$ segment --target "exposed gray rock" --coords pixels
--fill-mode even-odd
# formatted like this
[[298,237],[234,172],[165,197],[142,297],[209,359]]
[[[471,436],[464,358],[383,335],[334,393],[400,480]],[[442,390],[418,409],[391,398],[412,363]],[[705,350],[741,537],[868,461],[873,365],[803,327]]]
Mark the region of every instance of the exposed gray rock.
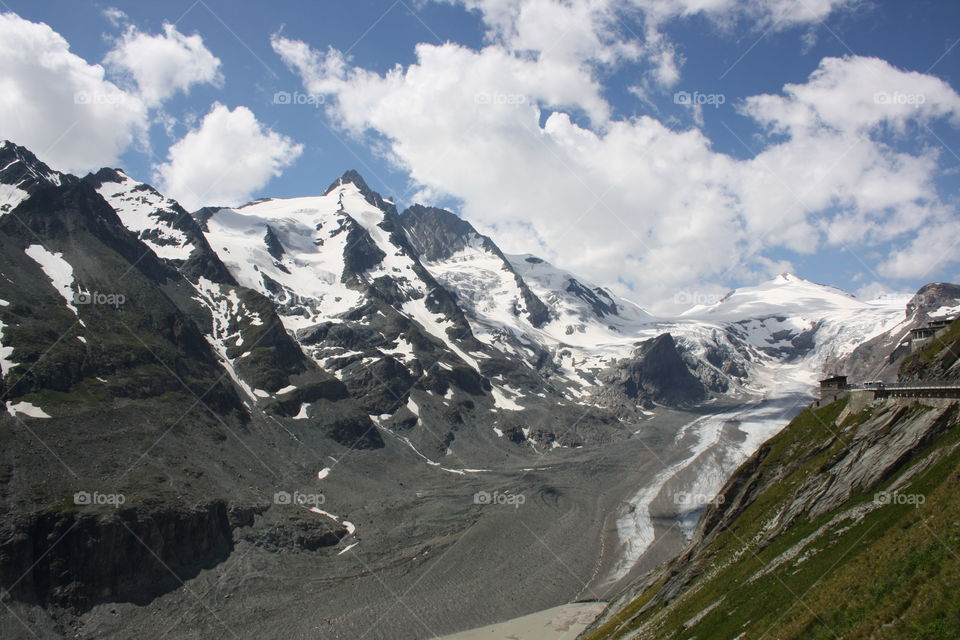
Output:
[[525,310],[533,326],[540,327],[550,320],[549,309],[529,288],[520,276],[515,272],[507,259],[496,245],[489,237],[479,234],[470,223],[449,211],[415,204],[404,211],[400,216],[400,221],[411,245],[423,260],[434,261],[445,259],[461,251],[471,243],[477,243],[485,250],[502,261],[503,270],[512,274],[521,293]]
[[901,365],[911,352],[911,347],[907,341],[911,330],[926,325],[931,319],[931,314],[943,307],[955,307],[960,305],[960,285],[939,282],[923,285],[906,305],[904,321],[889,331],[874,337],[860,345],[846,357],[839,361],[828,361],[825,371],[842,371],[852,379],[858,381],[877,380],[887,382],[896,382]]
[[665,333],[641,343],[630,358],[620,360],[599,374],[599,378],[604,384],[597,399],[606,406],[620,407],[624,405],[645,406],[652,402],[668,405],[689,405],[703,400],[708,395],[704,384],[692,373],[683,359],[671,334]]

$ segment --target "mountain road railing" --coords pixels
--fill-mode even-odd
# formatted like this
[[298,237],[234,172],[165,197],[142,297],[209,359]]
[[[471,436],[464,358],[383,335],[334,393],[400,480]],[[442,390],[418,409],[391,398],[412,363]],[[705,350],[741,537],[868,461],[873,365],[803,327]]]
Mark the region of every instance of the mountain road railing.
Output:
[[883,398],[960,398],[960,381],[946,380],[937,380],[933,381],[893,383],[886,384],[878,383],[874,384],[868,383],[847,386],[842,392],[863,393],[871,393],[874,399]]
[[943,381],[912,382],[898,383],[858,384],[846,386],[846,390],[896,390],[900,389],[907,390],[945,390],[960,389],[960,381],[947,380]]

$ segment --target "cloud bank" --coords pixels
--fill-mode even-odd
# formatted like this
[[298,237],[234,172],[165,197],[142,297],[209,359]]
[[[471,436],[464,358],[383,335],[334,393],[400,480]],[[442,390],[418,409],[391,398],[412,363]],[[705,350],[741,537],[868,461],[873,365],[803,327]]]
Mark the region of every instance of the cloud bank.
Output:
[[[325,96],[328,117],[343,130],[381,148],[394,165],[409,173],[420,198],[447,196],[462,202],[461,215],[494,236],[507,252],[537,251],[552,261],[602,283],[620,282],[646,300],[665,300],[678,288],[750,281],[792,267],[774,256],[790,251],[809,255],[829,246],[866,249],[890,242],[893,248],[869,267],[885,277],[920,277],[955,260],[948,238],[958,238],[956,216],[937,193],[938,149],[895,144],[915,130],[944,120],[960,126],[960,95],[935,76],[901,70],[880,59],[860,56],[825,58],[803,83],[785,85],[778,94],[750,96],[737,102],[737,112],[763,133],[742,142],[743,154],[736,157],[716,151],[701,129],[675,130],[654,117],[616,118],[604,97],[598,67],[658,56],[649,38],[625,31],[612,2],[561,3],[552,1],[466,0],[462,3],[482,13],[490,44],[477,50],[453,43],[417,45],[415,63],[379,73],[356,66],[337,49],[316,50],[303,42],[274,35],[272,48],[301,79],[306,91]],[[703,13],[715,21],[746,20],[759,27],[778,28],[820,20],[845,2],[763,3],[765,8],[747,11],[740,2],[662,0],[646,7],[646,24],[656,26],[679,15]],[[651,73],[669,86],[671,75],[655,64]]]

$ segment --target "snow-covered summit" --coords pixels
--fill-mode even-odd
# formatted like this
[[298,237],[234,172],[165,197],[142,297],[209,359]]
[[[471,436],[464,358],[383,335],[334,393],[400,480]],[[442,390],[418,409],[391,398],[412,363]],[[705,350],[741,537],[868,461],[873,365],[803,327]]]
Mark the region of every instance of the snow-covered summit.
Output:
[[162,195],[150,186],[133,179],[118,169],[104,169],[90,178],[98,192],[114,209],[126,227],[135,232],[159,257],[176,260],[187,260],[194,248],[187,233],[178,227],[189,221],[189,216],[175,201]]
[[10,212],[30,197],[31,194],[41,187],[50,185],[57,186],[66,181],[72,181],[77,179],[51,169],[27,149],[4,139],[0,144],[0,216]]
[[[695,307],[675,318],[656,318],[636,304],[530,254],[504,255],[492,239],[477,232],[467,221],[443,209],[415,205],[401,213],[371,189],[356,171],[347,171],[322,196],[261,200],[233,209],[221,209],[205,220],[207,241],[239,283],[272,298],[288,331],[305,332],[315,325],[363,317],[375,297],[421,327],[472,366],[493,354],[520,362],[532,370],[555,369],[555,381],[576,397],[586,398],[600,382],[599,373],[632,355],[639,344],[667,332],[673,334],[689,365],[714,389],[767,389],[774,383],[778,366],[790,366],[790,377],[812,385],[826,360],[847,354],[859,343],[888,328],[902,309],[894,304],[866,303],[834,287],[817,284],[792,274],[782,274],[762,284],[733,290],[714,304]],[[440,287],[450,296],[454,311],[428,310],[423,301]],[[462,317],[463,327],[451,338],[452,316]],[[457,343],[465,335],[480,342],[472,347]]]
[[781,315],[806,314],[833,309],[868,309],[876,305],[861,300],[837,287],[815,283],[790,273],[783,273],[763,283],[732,290],[714,304],[695,306],[681,314],[682,317],[734,320],[769,315]]
[[207,219],[205,234],[211,246],[239,283],[270,297],[281,307],[281,316],[287,329],[296,330],[336,318],[361,304],[363,296],[359,288],[348,283],[352,271],[359,271],[372,280],[378,276],[372,271],[377,254],[383,254],[378,264],[384,272],[411,275],[411,264],[398,247],[390,245],[388,232],[381,228],[386,213],[369,202],[358,185],[342,180],[323,196],[261,200],[233,209],[220,209]]
[[[822,373],[825,366],[847,356],[860,344],[888,330],[902,320],[904,309],[902,302],[892,299],[864,301],[836,287],[818,284],[792,274],[784,273],[757,285],[734,289],[714,304],[696,306],[680,315],[683,320],[704,323],[721,323],[727,332],[769,359],[764,376],[771,381],[779,377],[794,379],[797,385],[811,386]],[[772,382],[761,382],[761,386],[769,386]]]

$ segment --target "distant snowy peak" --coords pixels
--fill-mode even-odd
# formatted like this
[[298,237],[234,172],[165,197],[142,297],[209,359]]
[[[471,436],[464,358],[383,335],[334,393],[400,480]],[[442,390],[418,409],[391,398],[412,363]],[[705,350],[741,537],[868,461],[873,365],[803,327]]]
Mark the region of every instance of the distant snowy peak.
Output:
[[827,310],[844,309],[849,310],[870,308],[872,303],[865,302],[836,287],[814,283],[793,274],[784,273],[758,285],[739,288],[731,291],[714,304],[695,306],[682,313],[680,317],[716,320],[740,320],[775,315],[816,314]]
[[[400,214],[400,221],[410,244],[430,273],[442,284],[457,293],[460,298],[469,302],[477,314],[495,322],[497,315],[506,312],[508,316],[521,316],[534,327],[540,327],[550,320],[549,308],[531,290],[506,257],[490,238],[477,232],[470,223],[451,212],[438,208],[413,205]],[[502,317],[498,320],[510,324],[510,319]]]
[[8,213],[29,197],[36,190],[47,185],[57,186],[77,180],[75,177],[52,170],[30,151],[9,141],[5,140],[0,143],[0,215]]
[[651,321],[653,317],[635,303],[615,295],[607,289],[590,284],[532,254],[520,254],[507,256],[514,269],[537,295],[549,306],[554,317],[582,321],[600,321],[612,326],[627,327]]
[[825,367],[850,354],[857,346],[890,329],[903,320],[903,303],[893,300],[863,301],[835,287],[814,283],[792,274],[782,274],[761,284],[733,290],[715,304],[695,307],[682,314],[682,318],[697,322],[714,322],[726,325],[726,331],[742,342],[783,364],[791,365],[803,363],[800,369],[804,384],[812,385]]

